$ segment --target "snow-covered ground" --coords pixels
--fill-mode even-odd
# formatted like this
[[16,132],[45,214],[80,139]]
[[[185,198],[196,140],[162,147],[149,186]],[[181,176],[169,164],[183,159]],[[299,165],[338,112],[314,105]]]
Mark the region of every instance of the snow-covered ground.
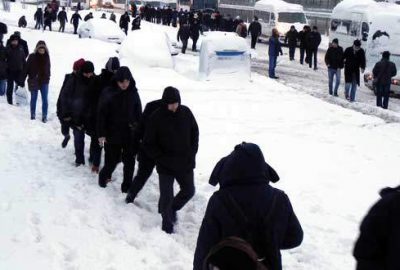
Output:
[[[72,142],[65,150],[61,148],[60,126],[55,115],[55,105],[64,74],[70,72],[74,61],[81,57],[93,61],[98,74],[109,56],[116,56],[118,46],[91,39],[81,39],[69,34],[50,33],[27,29],[21,30],[23,38],[28,41],[31,51],[38,40],[45,40],[50,50],[52,65],[52,73],[49,95],[50,103],[48,124],[29,120],[29,109],[7,105],[4,97],[0,99],[0,269],[95,269],[120,270],[129,269],[190,270],[198,232],[208,199],[215,189],[208,185],[208,178],[216,162],[231,151],[234,145],[243,141],[255,142],[260,145],[267,160],[282,177],[275,186],[286,191],[303,226],[305,233],[304,242],[298,249],[283,252],[284,269],[334,270],[339,269],[353,269],[352,246],[357,236],[359,223],[369,207],[378,197],[377,192],[382,186],[399,184],[398,165],[400,161],[400,124],[377,117],[359,113],[351,107],[339,106],[314,97],[305,89],[322,87],[321,93],[327,88],[322,80],[324,71],[303,71],[304,81],[291,81],[285,70],[296,70],[295,63],[281,63],[277,70],[282,80],[273,81],[254,72],[251,82],[225,78],[218,81],[197,81],[198,56],[190,54],[176,56],[176,70],[157,68],[138,68],[131,66],[143,104],[161,96],[164,87],[172,85],[181,90],[182,102],[191,108],[198,121],[200,132],[200,147],[195,174],[197,192],[194,198],[180,213],[176,234],[166,235],[160,231],[161,218],[157,212],[158,188],[157,175],[153,174],[134,205],[125,205],[124,198],[119,189],[122,173],[120,165],[113,177],[117,180],[104,190],[97,186],[97,176],[91,173],[88,167],[74,168]],[[144,31],[161,31],[162,27],[143,23]],[[1,19],[7,16],[18,18],[21,13],[6,14],[0,12]],[[266,51],[262,44],[259,48],[259,59],[263,59],[261,52]],[[10,33],[17,29],[10,26]],[[40,115],[40,100],[37,113]]]

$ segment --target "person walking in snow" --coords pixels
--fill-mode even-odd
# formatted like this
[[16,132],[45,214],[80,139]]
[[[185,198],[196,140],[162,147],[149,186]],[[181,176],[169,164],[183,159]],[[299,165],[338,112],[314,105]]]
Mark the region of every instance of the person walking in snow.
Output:
[[65,25],[68,21],[67,14],[65,10],[65,7],[62,7],[62,9],[58,14],[57,18],[60,24],[59,32],[64,32],[65,30]]
[[[91,20],[89,19],[93,19],[93,14],[94,13],[90,12],[84,17],[84,20],[85,22]],[[102,14],[105,16],[101,16],[105,18],[103,19],[106,19],[105,14],[105,13]]]
[[83,20],[82,19],[80,15],[77,10],[72,16],[70,21],[73,25],[74,29],[74,34],[77,34],[77,30],[79,25],[79,20]]
[[245,38],[247,37],[247,27],[245,23],[244,24],[243,20],[240,20],[240,22],[237,27],[236,30],[236,32],[240,37]]
[[46,30],[47,27],[49,27],[49,30],[52,31],[52,25],[53,13],[51,7],[47,7],[45,10],[44,17],[44,26],[43,30]]
[[143,139],[146,129],[150,122],[150,118],[153,113],[165,105],[163,101],[160,99],[148,103],[145,107],[138,129],[138,138],[141,143],[139,148],[138,157],[138,170],[136,175],[134,178],[131,186],[125,200],[126,203],[133,203],[137,195],[141,190],[152,173],[155,167],[155,160],[149,157],[144,150],[143,143]]
[[[280,250],[294,248],[300,245],[303,239],[303,231],[299,221],[296,216],[288,197],[283,191],[272,187],[269,182],[279,182],[279,177],[275,170],[265,161],[262,151],[257,144],[243,142],[235,147],[232,153],[218,161],[208,182],[215,187],[219,183],[220,189],[211,196],[200,229],[194,256],[193,270],[202,270],[208,254],[212,255],[215,246],[228,237],[239,237],[252,246],[259,259],[268,269],[281,270],[282,266]],[[226,261],[234,258],[221,258]],[[236,269],[250,269],[237,267]]]
[[115,16],[114,12],[111,12],[110,16],[110,20],[116,23],[116,14]]
[[362,222],[360,229],[360,234],[354,248],[353,255],[357,262],[356,270],[376,270],[380,269],[391,270],[395,270],[400,269],[400,262],[399,258],[400,242],[400,186],[393,188],[385,188],[380,193],[381,198],[370,210]]
[[0,39],[0,96],[4,96],[6,92],[7,82],[7,70],[8,66],[7,61],[7,50],[2,41]]
[[41,29],[39,28],[43,27],[43,13],[42,8],[38,8],[34,15],[34,20],[36,21],[35,28],[36,29]]
[[129,12],[125,12],[120,18],[119,25],[122,30],[123,28],[123,30],[127,36],[128,30],[128,29],[130,21],[130,17],[128,13]]
[[299,35],[294,25],[293,24],[290,28],[290,30],[286,33],[285,38],[285,44],[287,44],[289,48],[289,57],[290,61],[293,61],[295,56],[295,53],[297,45],[298,35]]
[[254,19],[250,25],[248,30],[248,34],[251,35],[251,48],[254,49],[255,49],[258,39],[261,36],[262,32],[262,27],[258,20],[258,16],[254,16]]
[[14,83],[16,84],[15,91],[19,86],[24,87],[24,72],[26,64],[26,59],[25,53],[22,47],[19,43],[20,38],[14,34],[10,38],[10,43],[7,47],[7,100],[8,104],[13,105],[13,99]]
[[[159,177],[160,190],[159,211],[162,217],[162,230],[169,234],[173,232],[173,228],[177,218],[176,213],[195,195],[194,176],[195,160],[198,149],[199,131],[196,120],[189,108],[181,104],[181,100],[179,92],[175,87],[168,87],[164,89],[162,97],[164,103],[162,107],[152,114],[144,136],[143,145],[147,155],[156,162],[156,166]],[[179,193],[174,197],[173,187],[175,178],[180,187]]]
[[42,122],[45,123],[47,122],[48,105],[48,96],[49,84],[51,72],[51,68],[49,52],[45,42],[43,41],[39,41],[36,46],[35,52],[28,56],[25,73],[27,78],[28,88],[31,94],[30,109],[31,116],[31,120],[34,120],[36,116],[36,106],[38,94],[40,90],[42,102]]
[[99,174],[99,178],[98,182],[100,187],[105,188],[111,180],[113,171],[121,160],[123,164],[123,181],[121,185],[121,191],[124,193],[128,192],[133,179],[135,163],[135,157],[138,150],[138,142],[137,130],[142,113],[141,103],[136,84],[129,69],[123,66],[119,68],[115,75],[111,86],[103,90],[99,105],[97,123],[99,142],[105,149],[105,163]]
[[317,63],[318,48],[321,42],[321,35],[318,31],[318,30],[317,26],[313,26],[313,30],[307,34],[306,38],[307,40],[307,48],[308,54],[307,52],[309,68],[310,67],[311,69],[314,63],[314,70],[318,70]]
[[73,130],[75,154],[76,157],[75,162],[76,167],[83,165],[85,165],[84,151],[85,141],[85,127],[87,123],[88,94],[91,87],[94,87],[94,67],[93,63],[89,61],[85,61],[80,71],[76,76],[72,76],[69,78],[61,92],[61,118],[70,125]]
[[190,26],[190,37],[192,40],[192,51],[195,52],[197,51],[197,42],[199,38],[202,33],[201,25],[198,19],[196,18],[195,17],[191,25]]
[[281,47],[281,44],[279,40],[279,35],[278,30],[274,28],[272,31],[272,35],[269,40],[269,49],[268,53],[269,57],[269,77],[273,79],[277,79],[280,78],[276,76],[275,71],[277,63],[277,60],[278,56],[283,54]]
[[304,26],[302,31],[299,32],[298,37],[300,44],[300,64],[303,65],[304,61],[304,59],[306,59],[306,63],[308,63],[307,44],[307,36],[310,31],[310,27],[306,25],[307,26]]
[[390,92],[391,83],[392,81],[392,77],[396,76],[397,70],[395,63],[390,61],[390,51],[386,51],[382,53],[382,60],[375,64],[373,71],[373,76],[375,84],[376,90],[377,102],[377,106],[386,109],[388,108]]
[[184,55],[185,54],[188,42],[188,40],[190,36],[190,27],[188,23],[184,23],[186,24],[181,25],[177,33],[177,39],[178,43],[180,40],[182,43],[182,47],[181,51]]
[[22,28],[26,28],[27,24],[27,22],[25,16],[22,16],[18,21],[18,27]]
[[[23,52],[24,50],[25,57],[26,59],[29,55],[29,50],[27,42],[23,39],[22,40],[21,33],[19,31],[15,31],[14,34],[17,39],[18,37],[18,43],[21,48],[22,46]],[[11,36],[7,41],[7,46],[10,46],[11,40]]]
[[73,69],[72,73],[66,74],[61,88],[57,102],[57,116],[59,119],[61,126],[61,132],[64,137],[64,138],[61,145],[63,149],[64,148],[66,147],[70,139],[70,121],[68,121],[69,117],[65,119],[63,118],[61,109],[62,99],[64,95],[63,91],[65,91],[65,87],[66,83],[71,77],[75,77],[74,80],[76,80],[76,77],[85,63],[85,60],[82,58],[76,61],[75,61],[73,65]]
[[[331,45],[328,49],[325,56],[325,62],[328,68],[329,88],[329,94],[334,96],[337,97],[338,95],[338,89],[340,85],[341,75],[341,70],[344,66],[343,61],[343,51],[342,47],[339,46],[339,42],[338,39],[333,39]],[[335,82],[335,86],[333,89],[333,80],[335,76],[336,78]]]
[[349,47],[345,50],[343,59],[344,59],[345,86],[345,98],[351,102],[354,102],[356,94],[357,88],[360,84],[360,70],[362,74],[365,70],[366,64],[365,51],[361,47],[361,40],[355,40],[353,46]]

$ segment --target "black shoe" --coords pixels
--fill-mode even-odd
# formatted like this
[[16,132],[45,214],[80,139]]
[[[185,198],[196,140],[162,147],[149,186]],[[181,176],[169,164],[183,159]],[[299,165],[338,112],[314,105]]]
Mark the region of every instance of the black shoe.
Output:
[[100,187],[105,188],[106,188],[107,184],[107,183],[111,182],[111,179],[103,179],[105,180],[100,179],[100,176],[99,179],[98,183]]
[[133,203],[135,198],[131,195],[128,193],[125,199],[125,202],[126,204]]
[[43,117],[42,120],[43,123],[47,123],[47,117]]
[[163,219],[162,226],[162,230],[168,234],[172,234],[174,232],[173,228],[173,224],[168,222],[164,222],[164,221]]
[[62,142],[62,148],[65,148],[67,145],[70,139],[70,135],[66,135],[68,136],[65,136],[63,141]]
[[333,96],[338,97],[338,94],[336,93],[334,93]]
[[33,115],[32,114],[30,119],[32,120],[35,120],[35,116]]
[[122,182],[121,187],[121,192],[123,193],[127,193],[129,191],[131,184],[132,183]]
[[84,162],[75,162],[75,165],[76,167],[83,166],[86,164]]

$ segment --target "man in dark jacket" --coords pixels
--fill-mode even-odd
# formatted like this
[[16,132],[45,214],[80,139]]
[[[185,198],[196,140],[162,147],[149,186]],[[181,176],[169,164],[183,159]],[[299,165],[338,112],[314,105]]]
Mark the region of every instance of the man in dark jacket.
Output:
[[262,261],[269,269],[278,270],[282,269],[280,250],[294,248],[301,244],[303,237],[303,232],[300,224],[294,212],[288,197],[283,191],[271,187],[268,183],[278,181],[279,177],[273,168],[266,163],[260,148],[256,144],[248,143],[243,143],[236,146],[233,152],[219,161],[215,167],[210,178],[210,185],[220,185],[220,190],[214,193],[209,200],[205,215],[199,233],[194,258],[194,270],[202,270],[205,258],[212,248],[225,238],[232,236],[240,237],[251,243],[259,258],[266,258]]
[[289,57],[290,61],[293,61],[295,56],[295,52],[297,45],[298,35],[299,35],[294,25],[293,24],[290,28],[290,30],[286,33],[285,38],[285,43],[288,45],[289,49]]
[[27,24],[27,22],[25,16],[21,16],[19,20],[18,21],[18,27],[22,28],[26,28]]
[[76,158],[75,163],[77,167],[85,164],[84,153],[85,126],[87,123],[88,94],[94,82],[94,66],[92,62],[86,61],[77,76],[72,76],[66,83],[62,91],[61,102],[61,118],[73,128],[74,140],[75,154]]
[[180,40],[182,43],[182,48],[181,52],[184,54],[185,54],[188,42],[188,40],[190,36],[190,27],[188,23],[184,23],[186,24],[180,25],[180,27],[177,34],[177,39],[178,43]]
[[[167,87],[164,91],[162,99],[166,103],[151,116],[144,138],[144,148],[149,157],[156,161],[156,165],[159,176],[160,192],[159,211],[162,216],[162,230],[168,233],[173,233],[174,222],[176,222],[176,212],[184,207],[184,206],[194,195],[195,191],[193,170],[195,167],[195,159],[198,149],[199,130],[195,119],[189,108],[180,104],[181,102],[179,91],[175,88],[171,87]],[[181,189],[178,194],[174,197],[173,186],[175,178]]]
[[356,94],[357,88],[360,84],[360,70],[362,74],[365,70],[366,64],[365,51],[361,47],[361,40],[355,40],[353,46],[349,47],[345,50],[343,60],[344,58],[345,88],[345,98],[351,102],[354,102]]
[[34,20],[36,21],[35,28],[36,29],[41,29],[39,28],[43,27],[43,13],[42,8],[37,8],[37,10],[34,15]]
[[83,20],[82,19],[80,15],[77,10],[72,16],[70,21],[73,25],[74,29],[74,34],[77,34],[77,30],[79,25],[79,20]]
[[[25,57],[26,59],[29,55],[29,50],[28,46],[27,41],[21,38],[21,33],[19,31],[15,31],[14,34],[18,39],[18,43],[21,48],[22,46],[23,52],[24,50]],[[9,46],[11,41],[11,38],[7,40],[7,46]]]
[[193,42],[192,43],[192,51],[195,52],[197,51],[197,42],[199,38],[202,33],[201,25],[198,19],[194,19],[191,25],[190,26],[190,36]]
[[65,28],[65,25],[68,21],[67,14],[65,10],[65,7],[62,7],[62,11],[59,12],[57,18],[58,16],[58,20],[60,24],[59,32],[64,32]]
[[19,44],[19,37],[14,34],[10,38],[10,44],[7,48],[7,65],[8,63],[7,72],[7,100],[9,104],[13,105],[13,99],[14,81],[16,84],[16,88],[19,86],[24,86],[24,72],[26,64],[25,55],[23,48]]
[[123,30],[127,36],[128,30],[128,29],[130,21],[130,17],[128,13],[129,12],[125,12],[120,18],[120,20],[119,25],[122,30],[123,28]]
[[279,40],[279,34],[276,28],[275,27],[272,31],[272,35],[269,40],[269,48],[268,52],[269,58],[269,77],[273,79],[278,79],[278,78],[275,73],[275,69],[277,64],[277,60],[278,56],[283,54],[281,47],[281,44]]
[[63,141],[62,142],[62,148],[66,147],[70,139],[70,136],[69,132],[70,128],[70,123],[66,121],[62,118],[61,104],[62,102],[61,100],[63,96],[63,92],[65,89],[64,87],[67,81],[72,77],[76,77],[85,63],[85,60],[82,58],[74,62],[73,67],[73,72],[65,75],[65,76],[59,95],[57,102],[57,106],[56,104],[57,109],[56,113],[61,125],[61,132],[64,137]]
[[49,30],[52,31],[52,23],[53,13],[51,8],[50,7],[46,7],[44,14],[44,26],[43,30],[46,30],[47,27],[49,27]]
[[306,38],[308,34],[310,31],[310,27],[306,25],[307,26],[304,26],[302,31],[300,31],[298,35],[298,39],[300,42],[300,64],[302,64],[304,63],[304,59],[306,56],[306,61],[308,61],[306,53],[307,53],[307,40]]
[[155,161],[147,155],[143,148],[143,139],[146,129],[149,124],[150,119],[151,115],[161,107],[165,106],[165,103],[161,99],[150,102],[145,106],[138,130],[138,137],[141,142],[139,149],[138,156],[138,170],[136,175],[133,180],[132,184],[125,200],[126,203],[133,203],[137,195],[141,190],[152,173],[155,166]]
[[380,62],[376,63],[373,69],[373,76],[375,84],[377,95],[377,106],[386,109],[388,108],[390,91],[391,83],[393,77],[397,75],[397,70],[395,64],[389,60],[390,58],[390,52],[386,51],[382,53],[382,59]]
[[4,96],[4,95],[6,91],[7,79],[7,66],[8,68],[7,59],[7,50],[4,46],[2,41],[0,39],[0,96]]
[[[338,95],[338,89],[340,84],[341,74],[341,70],[343,67],[343,51],[342,47],[339,46],[339,42],[338,39],[333,39],[330,47],[329,47],[325,56],[325,62],[328,68],[329,86],[329,94],[337,97]],[[335,87],[333,91],[333,79],[335,75],[336,77]]]
[[118,164],[122,158],[123,166],[123,181],[121,185],[121,191],[124,193],[128,192],[133,178],[135,162],[135,157],[138,150],[138,141],[137,130],[142,113],[141,101],[136,88],[135,82],[128,67],[120,67],[116,73],[111,87],[104,89],[99,103],[97,125],[98,131],[99,143],[105,147],[105,164],[99,174],[99,186],[105,188],[111,180],[112,174]]
[[[85,22],[91,19],[93,19],[93,14],[94,13],[90,12],[84,17],[84,20]],[[101,18],[106,19],[105,13],[103,13]]]
[[253,21],[250,25],[248,29],[248,34],[251,35],[251,48],[254,49],[255,49],[256,44],[259,37],[261,36],[262,32],[262,27],[260,23],[258,21],[258,17],[256,16],[254,16],[254,20]]
[[355,245],[354,251],[353,255],[357,261],[357,270],[396,270],[400,269],[400,261],[399,257],[400,245],[400,186],[393,188],[385,188],[380,192],[381,198],[371,209],[363,221],[360,228],[360,235]]
[[314,70],[317,70],[317,62],[318,48],[321,42],[321,35],[318,31],[318,28],[315,26],[313,26],[313,30],[306,36],[307,41],[308,59],[308,64],[311,69],[314,62]]

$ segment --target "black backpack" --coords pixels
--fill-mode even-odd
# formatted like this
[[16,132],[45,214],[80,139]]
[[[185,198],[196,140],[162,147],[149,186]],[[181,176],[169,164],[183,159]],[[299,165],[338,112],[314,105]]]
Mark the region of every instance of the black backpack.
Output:
[[271,220],[275,214],[276,206],[279,205],[279,199],[282,198],[279,191],[273,191],[272,193],[270,211],[260,220],[255,221],[249,220],[243,211],[240,206],[229,192],[225,190],[220,190],[218,197],[229,213],[233,218],[237,224],[243,236],[243,240],[252,248],[257,256],[259,262],[261,262],[269,270],[274,270],[279,269],[280,254],[279,253],[279,245],[275,241],[274,232]]

